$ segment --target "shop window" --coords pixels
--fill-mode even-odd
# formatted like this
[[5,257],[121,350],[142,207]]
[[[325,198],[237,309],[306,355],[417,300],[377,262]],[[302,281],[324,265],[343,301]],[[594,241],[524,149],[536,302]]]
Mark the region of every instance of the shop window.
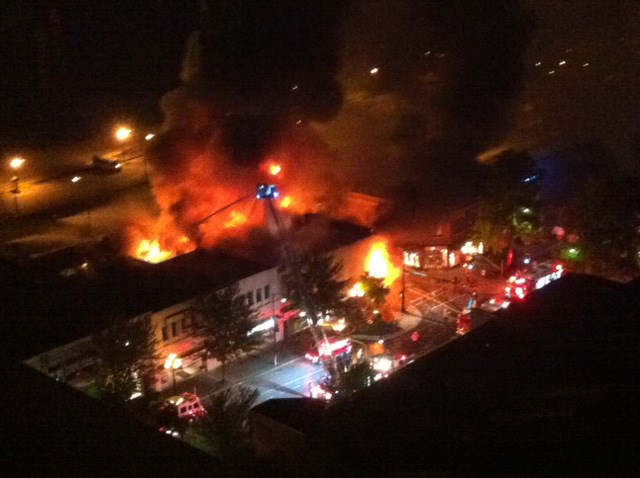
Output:
[[262,301],[262,291],[261,289],[257,289],[256,292],[256,302],[258,303]]

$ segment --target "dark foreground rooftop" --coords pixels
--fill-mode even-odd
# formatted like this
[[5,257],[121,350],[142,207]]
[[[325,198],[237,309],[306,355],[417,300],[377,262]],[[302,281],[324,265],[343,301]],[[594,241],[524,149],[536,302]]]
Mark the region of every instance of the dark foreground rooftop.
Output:
[[640,455],[635,444],[640,436],[638,406],[640,395],[637,380],[640,371],[639,340],[640,288],[637,282],[623,285],[591,277],[574,275],[557,282],[531,296],[528,302],[512,309],[509,315],[477,329],[371,387],[349,401],[340,402],[306,420],[324,424],[325,443],[307,448],[305,461],[314,463],[319,475],[328,476],[338,473],[356,473],[360,476],[423,476],[411,474],[444,471],[448,476],[636,476],[640,469]]
[[144,426],[124,414],[92,399],[25,366],[17,365],[5,368],[3,376],[3,411],[1,425],[3,445],[2,476],[13,477],[67,476],[80,477],[102,476],[107,477],[213,477],[258,476],[248,468],[231,468],[222,464],[219,460],[185,444]]

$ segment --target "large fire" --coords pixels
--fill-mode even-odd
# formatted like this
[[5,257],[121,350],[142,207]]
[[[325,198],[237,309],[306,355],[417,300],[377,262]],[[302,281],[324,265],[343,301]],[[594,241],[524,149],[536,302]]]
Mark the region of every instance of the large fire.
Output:
[[280,202],[280,206],[285,209],[290,207],[293,201],[291,196],[285,196]]
[[172,257],[175,253],[162,249],[158,240],[152,240],[144,239],[140,241],[135,254],[136,258],[152,263],[158,263],[166,260]]
[[367,256],[365,263],[365,270],[370,276],[384,279],[384,284],[388,287],[400,276],[401,272],[399,268],[394,266],[390,259],[390,256],[385,242],[380,241],[373,244]]
[[229,219],[225,222],[223,227],[228,229],[229,228],[234,228],[246,223],[248,219],[247,215],[234,210],[233,209],[229,215]]

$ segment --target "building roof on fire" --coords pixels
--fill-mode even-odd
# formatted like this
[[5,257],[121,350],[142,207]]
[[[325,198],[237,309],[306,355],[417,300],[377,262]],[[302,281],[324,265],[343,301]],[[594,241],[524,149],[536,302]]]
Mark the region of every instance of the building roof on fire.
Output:
[[537,476],[541,474],[560,476],[635,475],[640,468],[635,446],[640,430],[637,412],[640,393],[636,378],[640,369],[640,359],[636,351],[639,336],[640,284],[637,280],[625,285],[583,275],[570,275],[532,294],[526,303],[517,306],[501,319],[490,322],[413,363],[348,400],[336,403],[314,419],[325,424],[325,444],[308,450],[307,462],[339,463],[343,473],[351,472],[402,475],[443,469],[455,476],[475,476],[493,474],[516,476]]

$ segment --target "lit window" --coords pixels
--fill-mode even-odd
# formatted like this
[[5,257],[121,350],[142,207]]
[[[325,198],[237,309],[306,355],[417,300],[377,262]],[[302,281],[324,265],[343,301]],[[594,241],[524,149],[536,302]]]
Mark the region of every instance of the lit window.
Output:
[[420,267],[420,258],[418,253],[416,252],[412,252],[404,251],[403,256],[404,254],[404,264],[411,267]]

